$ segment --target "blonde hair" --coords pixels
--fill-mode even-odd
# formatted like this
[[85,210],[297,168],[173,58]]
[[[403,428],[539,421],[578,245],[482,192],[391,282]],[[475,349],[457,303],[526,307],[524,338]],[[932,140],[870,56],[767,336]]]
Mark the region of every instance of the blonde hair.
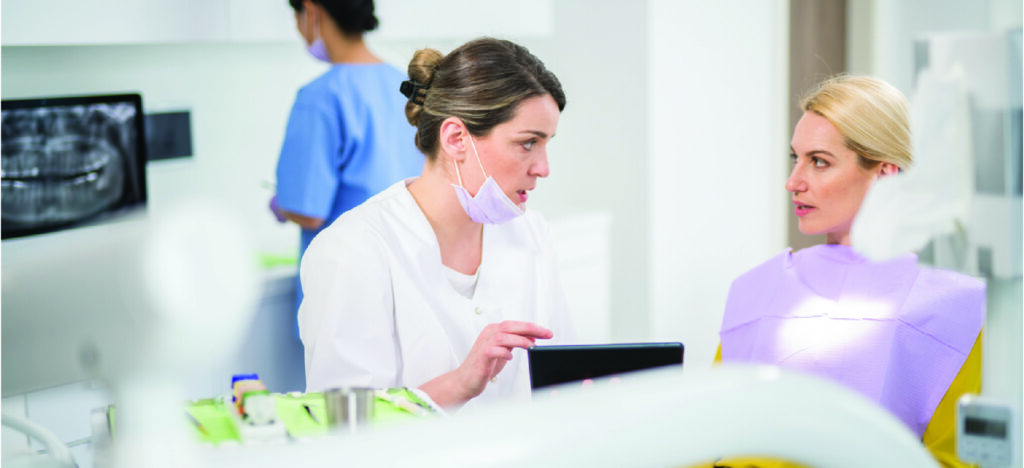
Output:
[[535,96],[550,95],[557,104],[559,111],[564,110],[566,99],[559,80],[541,61],[524,47],[506,40],[482,38],[471,41],[444,55],[433,49],[417,50],[407,68],[410,80],[419,86],[406,105],[405,112],[410,124],[417,127],[415,145],[431,160],[436,159],[441,124],[447,118],[453,116],[462,120],[471,134],[478,137],[488,134],[494,127],[513,118],[520,102]]
[[823,117],[833,124],[843,137],[846,147],[857,153],[859,165],[867,169],[873,168],[882,163],[891,163],[902,169],[908,169],[913,163],[909,123],[909,107],[906,97],[893,86],[879,79],[864,76],[836,75],[823,81],[801,100],[800,107]]

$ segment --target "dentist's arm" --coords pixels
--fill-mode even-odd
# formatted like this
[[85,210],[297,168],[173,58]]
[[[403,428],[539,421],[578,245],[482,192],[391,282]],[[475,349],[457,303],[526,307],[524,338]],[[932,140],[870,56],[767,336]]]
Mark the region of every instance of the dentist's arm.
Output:
[[320,228],[323,224],[324,220],[319,218],[311,217],[292,212],[284,209],[279,206],[276,201],[276,196],[274,196],[269,203],[269,207],[277,220],[282,223],[286,221],[291,221],[297,224],[302,228],[306,230],[315,230]]

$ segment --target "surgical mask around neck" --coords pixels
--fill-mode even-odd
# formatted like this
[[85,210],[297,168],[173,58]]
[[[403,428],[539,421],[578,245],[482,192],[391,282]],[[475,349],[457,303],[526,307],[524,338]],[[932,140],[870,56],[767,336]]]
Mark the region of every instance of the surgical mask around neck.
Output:
[[470,143],[485,179],[475,196],[471,196],[464,187],[457,163],[454,163],[458,179],[459,185],[452,184],[460,203],[467,214],[474,222],[486,224],[502,224],[523,214],[523,210],[516,205],[501,189],[492,177],[488,176],[484,170],[472,136],[470,136]]

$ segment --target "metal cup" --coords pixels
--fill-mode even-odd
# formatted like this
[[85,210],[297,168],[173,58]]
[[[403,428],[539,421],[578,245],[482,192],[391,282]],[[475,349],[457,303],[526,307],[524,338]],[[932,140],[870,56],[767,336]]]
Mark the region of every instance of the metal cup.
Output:
[[373,409],[376,389],[364,387],[342,387],[329,389],[323,392],[324,396],[328,427],[333,431],[340,432],[354,432],[359,428],[369,423],[373,416]]

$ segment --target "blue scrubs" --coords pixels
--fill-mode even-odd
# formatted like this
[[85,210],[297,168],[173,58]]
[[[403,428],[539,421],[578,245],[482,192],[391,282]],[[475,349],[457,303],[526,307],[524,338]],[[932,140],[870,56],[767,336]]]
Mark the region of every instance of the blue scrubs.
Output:
[[[415,128],[408,123],[404,111],[407,100],[399,91],[399,85],[407,77],[388,63],[372,64],[335,64],[325,73],[299,90],[290,115],[276,173],[278,206],[287,211],[324,220],[321,229],[325,228],[341,214],[402,179],[419,175],[423,168],[425,158],[414,145]],[[303,230],[301,234],[300,257],[319,230]]]

